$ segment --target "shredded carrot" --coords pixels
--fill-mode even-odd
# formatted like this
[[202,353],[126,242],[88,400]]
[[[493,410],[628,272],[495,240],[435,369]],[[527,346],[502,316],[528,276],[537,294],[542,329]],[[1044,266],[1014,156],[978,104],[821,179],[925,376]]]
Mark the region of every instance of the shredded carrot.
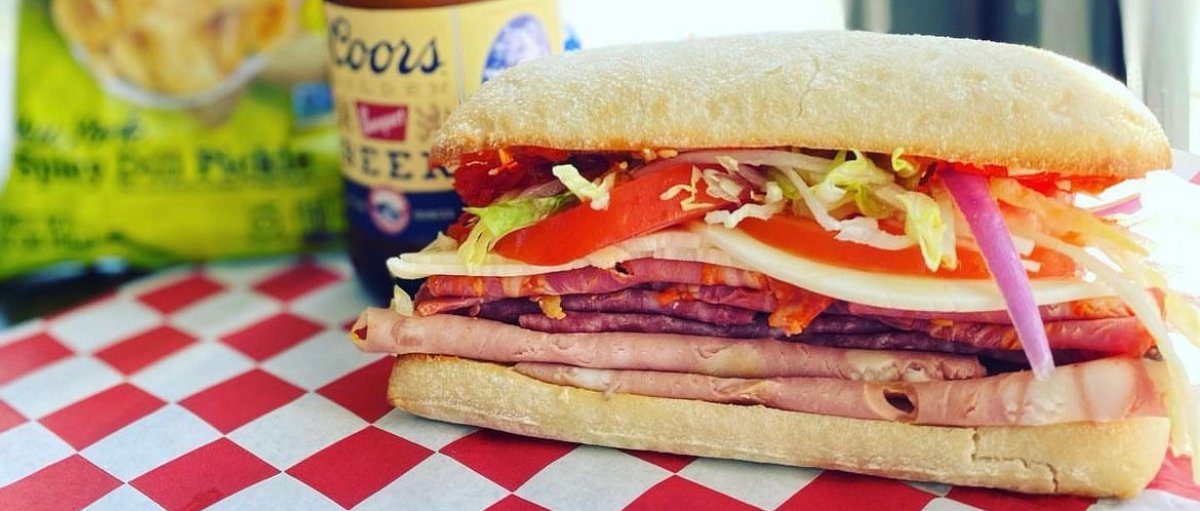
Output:
[[834,302],[832,298],[805,290],[776,280],[769,280],[770,291],[775,295],[778,305],[775,311],[770,314],[768,321],[769,326],[779,328],[789,335],[795,335],[800,333],[820,314]]
[[657,294],[656,299],[660,305],[667,305],[679,301],[688,301],[695,300],[696,296],[692,293],[691,289],[684,286],[677,286],[663,290]]

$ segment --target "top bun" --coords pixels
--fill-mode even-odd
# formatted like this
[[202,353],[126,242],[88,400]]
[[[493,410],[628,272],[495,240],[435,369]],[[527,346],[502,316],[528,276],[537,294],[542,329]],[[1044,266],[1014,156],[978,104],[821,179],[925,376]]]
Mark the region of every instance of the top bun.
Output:
[[950,38],[858,32],[812,32],[763,34],[584,50],[522,63],[487,83],[450,115],[434,141],[433,161],[452,164],[463,154],[509,146],[533,146],[582,151],[790,146],[889,153],[902,146],[906,154],[1083,176],[1130,178],[1170,165],[1170,150],[1164,133],[1149,110],[1117,81],[1091,67],[1044,50],[1008,44]]

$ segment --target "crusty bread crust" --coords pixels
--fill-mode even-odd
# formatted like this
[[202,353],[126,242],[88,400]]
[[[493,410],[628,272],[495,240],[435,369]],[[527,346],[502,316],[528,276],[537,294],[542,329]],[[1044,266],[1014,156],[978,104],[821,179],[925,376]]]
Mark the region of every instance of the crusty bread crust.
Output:
[[1071,424],[1035,427],[934,427],[796,413],[762,407],[719,404],[698,401],[603,393],[546,383],[524,376],[507,366],[452,357],[428,355],[398,356],[389,384],[388,398],[395,406],[427,418],[491,428],[524,435],[607,446],[832,469],[891,477],[1000,488],[1033,493],[1064,493],[1100,497],[1110,496],[1129,497],[1142,490],[1161,466],[1170,427],[1166,418],[1146,417],[1099,424]]
[[432,158],[439,163],[454,162],[459,155],[499,147],[527,145],[573,150],[623,150],[793,146],[824,149],[851,149],[887,153],[903,146],[906,153],[950,160],[1057,172],[1068,175],[1128,178],[1170,166],[1170,145],[1152,114],[1121,83],[1079,62],[1040,49],[982,41],[855,32],[812,32],[763,34],[589,50],[528,61],[488,82],[451,115],[436,137]]

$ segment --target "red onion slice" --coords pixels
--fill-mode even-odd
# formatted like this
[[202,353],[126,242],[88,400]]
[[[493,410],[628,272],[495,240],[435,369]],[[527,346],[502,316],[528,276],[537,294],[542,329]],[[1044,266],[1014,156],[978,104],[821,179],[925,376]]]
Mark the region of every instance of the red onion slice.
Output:
[[1036,377],[1040,380],[1046,380],[1053,373],[1054,365],[1043,322],[1033,296],[1029,280],[995,199],[990,194],[987,178],[979,175],[962,173],[947,169],[940,174],[955,202],[963,214],[969,227],[979,246],[987,266],[1001,292],[1027,358]]
[[1104,217],[1119,214],[1131,214],[1140,210],[1142,206],[1140,193],[1134,193],[1116,200],[1087,209],[1089,212],[1098,217]]

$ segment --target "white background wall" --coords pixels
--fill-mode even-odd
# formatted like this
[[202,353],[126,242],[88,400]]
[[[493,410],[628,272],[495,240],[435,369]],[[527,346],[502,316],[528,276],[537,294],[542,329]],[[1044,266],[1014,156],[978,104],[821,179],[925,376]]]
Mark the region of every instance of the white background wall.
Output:
[[840,29],[845,27],[844,1],[838,0],[561,0],[564,21],[574,28],[584,48],[650,41],[768,31],[792,31],[822,29]]

